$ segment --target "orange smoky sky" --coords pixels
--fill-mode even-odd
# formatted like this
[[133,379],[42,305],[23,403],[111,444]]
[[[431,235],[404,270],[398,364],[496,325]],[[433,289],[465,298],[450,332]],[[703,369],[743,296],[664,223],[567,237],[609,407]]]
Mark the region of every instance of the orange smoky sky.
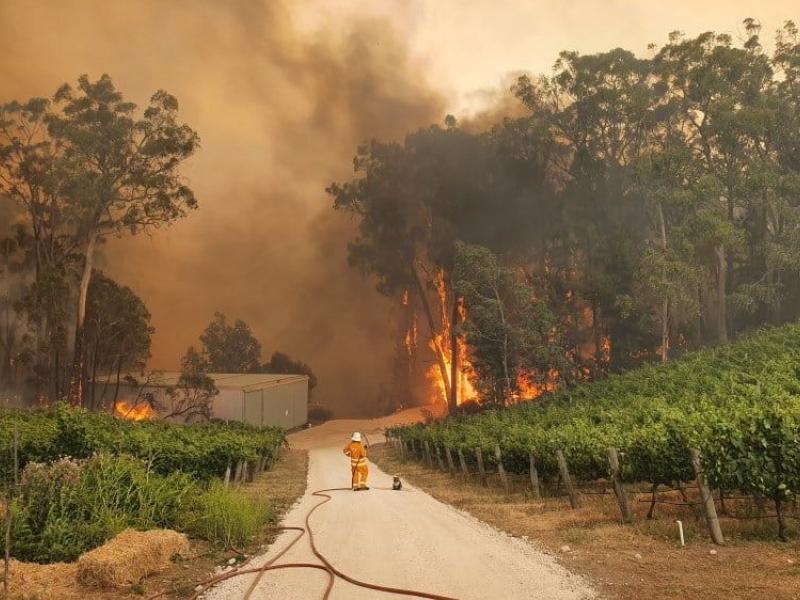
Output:
[[353,222],[332,210],[324,186],[351,176],[355,145],[369,138],[401,139],[405,132],[443,119],[447,112],[473,116],[506,102],[509,72],[547,72],[561,49],[596,52],[620,45],[645,54],[648,42],[663,43],[669,31],[680,29],[691,35],[711,28],[739,35],[743,17],[761,18],[766,37],[786,19],[798,17],[796,2],[694,1],[663,2],[610,0],[562,2],[463,1],[459,0],[308,1],[115,0],[0,0],[0,101],[48,95],[85,72],[94,79],[107,72],[127,98],[143,106],[154,91],[164,88],[179,98],[181,117],[199,132],[203,146],[184,171],[200,202],[200,209],[172,227],[133,238],[110,240],[104,249],[103,268],[142,297],[150,309],[156,329],[151,367],[171,369],[217,311],[248,322],[263,345],[265,357],[279,349],[308,362],[320,376],[318,398],[346,413],[363,412],[373,405],[381,383],[387,383],[391,356],[389,303],[375,292],[373,284],[346,265],[346,244],[353,232]]

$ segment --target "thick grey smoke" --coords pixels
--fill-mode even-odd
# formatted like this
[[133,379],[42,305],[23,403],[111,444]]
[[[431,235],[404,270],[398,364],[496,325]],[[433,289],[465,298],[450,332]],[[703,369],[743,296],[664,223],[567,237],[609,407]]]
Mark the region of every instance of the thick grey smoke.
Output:
[[261,341],[267,355],[278,348],[311,364],[320,377],[319,397],[345,414],[366,411],[377,395],[379,383],[387,382],[390,351],[389,304],[374,291],[374,286],[346,265],[346,245],[354,226],[345,216],[333,212],[323,190],[329,182],[349,177],[355,146],[369,137],[389,139],[443,117],[442,99],[423,80],[391,26],[381,20],[343,20],[313,33],[299,33],[290,9],[273,0],[222,2],[136,0],[128,2],[0,0],[0,101],[52,94],[59,85],[87,72],[93,79],[107,72],[128,98],[142,105],[160,87],[178,96],[182,117],[201,134],[202,149],[185,171],[202,208],[170,229],[133,239],[110,240],[105,250],[106,271],[141,295],[151,310],[156,328],[152,367],[176,368],[180,354],[193,342],[216,310],[248,321]]

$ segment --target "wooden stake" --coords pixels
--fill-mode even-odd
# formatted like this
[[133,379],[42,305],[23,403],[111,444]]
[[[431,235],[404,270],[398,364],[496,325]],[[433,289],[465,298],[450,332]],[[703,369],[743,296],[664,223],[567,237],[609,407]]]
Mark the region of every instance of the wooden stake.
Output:
[[475,452],[478,466],[478,469],[482,485],[485,486],[487,485],[486,475],[483,462],[482,451],[480,447],[477,447]]
[[406,462],[406,443],[403,439],[399,440],[400,456],[401,462],[404,463]]
[[447,460],[448,468],[450,474],[452,477],[455,473],[455,468],[453,459],[451,451],[449,446],[445,446],[445,452]]
[[561,449],[557,449],[556,453],[560,474],[568,493],[571,507],[575,509],[579,507],[579,500],[576,491],[573,486],[566,459]]
[[721,530],[713,499],[702,465],[702,460],[699,450],[692,448],[689,450],[693,468],[697,479],[697,484],[700,491],[706,518],[712,540],[719,545],[724,544],[724,537]]
[[622,522],[629,523],[632,519],[632,514],[627,494],[619,477],[620,468],[618,452],[615,448],[609,447],[607,450],[611,479],[615,494],[617,498],[622,517]]
[[502,460],[502,455],[501,450],[499,445],[495,445],[495,457],[497,461],[498,465],[498,472],[506,494],[508,495],[510,492],[509,484],[505,469]]
[[225,471],[224,478],[224,487],[226,488],[229,486],[231,473],[231,465],[229,462],[228,464]]
[[461,448],[459,448],[458,451],[459,460],[461,469],[465,477],[465,478],[469,476],[469,472],[467,466],[463,452]]
[[443,471],[444,469],[444,464],[441,452],[441,449],[439,445],[436,445],[435,448],[438,468]]
[[538,471],[536,465],[535,456],[532,451],[529,455],[529,462],[530,478],[534,499],[541,499],[541,492],[538,474]]
[[431,468],[433,467],[432,459],[429,442],[427,441],[423,442],[424,446],[425,462],[428,467]]

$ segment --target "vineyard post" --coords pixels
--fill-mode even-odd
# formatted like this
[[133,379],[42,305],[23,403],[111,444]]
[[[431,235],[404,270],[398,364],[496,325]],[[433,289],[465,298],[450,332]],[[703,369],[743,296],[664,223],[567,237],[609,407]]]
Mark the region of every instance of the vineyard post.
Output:
[[536,465],[535,456],[533,452],[529,452],[529,458],[530,478],[533,494],[535,499],[541,499],[541,493],[539,481],[538,472]]
[[618,452],[616,448],[608,447],[607,452],[612,483],[618,502],[622,517],[623,522],[628,523],[632,521],[632,515],[627,495],[620,478],[620,468]]
[[698,449],[690,448],[689,450],[692,464],[697,480],[697,484],[700,491],[706,518],[711,536],[712,540],[719,545],[724,544],[724,538],[720,526],[714,503],[713,497],[709,488],[706,476],[702,466],[702,462],[701,455]]
[[404,463],[406,462],[406,444],[405,440],[401,439],[399,440],[400,456],[401,462]]
[[225,473],[224,476],[224,487],[228,489],[230,481],[231,473],[231,463],[229,462],[226,467]]
[[423,442],[424,450],[425,463],[430,469],[433,466],[429,443],[427,440]]
[[498,472],[506,494],[508,495],[510,491],[509,484],[506,474],[504,466],[502,460],[502,455],[501,450],[499,445],[495,445],[495,457],[497,461],[498,465]]
[[415,441],[412,439],[410,442],[411,453],[415,460],[418,458],[417,452],[415,444]]
[[235,469],[234,483],[238,483],[241,481],[242,473],[242,461],[237,461]]
[[466,479],[468,478],[469,474],[462,448],[459,448],[458,451],[459,460],[461,469]]
[[482,449],[478,446],[475,451],[480,478],[482,486],[486,486],[487,483],[482,454]]
[[451,476],[455,476],[455,468],[451,450],[449,446],[445,445],[445,452],[448,465],[448,469]]
[[18,426],[15,419],[14,424],[13,451],[13,467],[14,471],[13,484],[13,489],[10,484],[6,484],[6,502],[4,518],[5,522],[4,579],[3,583],[4,589],[4,596],[8,596],[8,588],[10,572],[10,561],[12,526],[12,504],[13,500],[19,493],[19,456],[18,449],[19,443]]
[[579,507],[579,502],[578,497],[573,485],[564,453],[561,449],[557,449],[556,454],[561,477],[565,485],[568,494],[571,507],[575,509]]
[[441,452],[441,447],[437,444],[435,447],[437,462],[438,468],[443,471],[444,469],[444,464]]

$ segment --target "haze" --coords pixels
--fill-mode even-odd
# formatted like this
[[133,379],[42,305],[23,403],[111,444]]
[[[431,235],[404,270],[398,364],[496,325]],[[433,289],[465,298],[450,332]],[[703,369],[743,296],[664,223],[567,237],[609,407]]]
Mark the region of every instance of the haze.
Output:
[[116,2],[0,0],[0,101],[52,94],[61,84],[87,72],[93,79],[107,72],[127,97],[141,105],[160,87],[179,97],[182,118],[199,132],[203,147],[185,171],[202,207],[167,233],[108,242],[103,266],[114,277],[140,294],[151,310],[156,331],[151,367],[173,368],[217,310],[249,322],[268,355],[277,348],[310,364],[319,375],[318,399],[337,407],[340,415],[367,409],[388,377],[390,305],[372,290],[373,284],[346,265],[346,246],[352,224],[332,210],[323,188],[331,181],[349,177],[355,145],[368,138],[393,139],[452,113],[465,118],[506,104],[509,75],[518,71],[546,72],[563,48],[588,53],[620,46],[645,54],[649,43],[663,43],[670,31],[680,29],[691,35],[710,29],[741,35],[741,20],[749,15],[762,21],[765,39],[796,11],[796,2],[688,1],[665,3],[612,1],[544,2],[461,2],[454,0],[303,2],[120,1]]

